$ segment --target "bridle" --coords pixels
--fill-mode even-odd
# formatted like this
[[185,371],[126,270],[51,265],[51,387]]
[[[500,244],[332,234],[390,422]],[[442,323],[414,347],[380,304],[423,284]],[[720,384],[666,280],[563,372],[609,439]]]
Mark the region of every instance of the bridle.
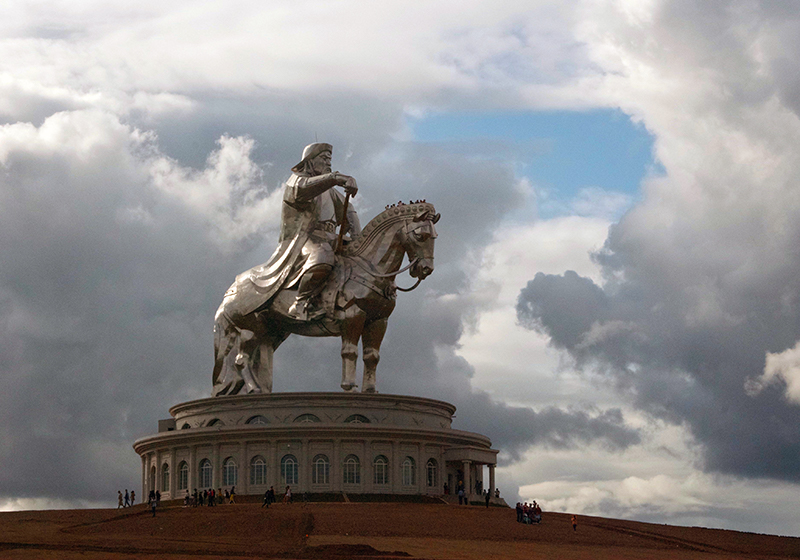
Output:
[[[410,261],[408,265],[390,273],[378,273],[372,270],[362,263],[362,259],[356,256],[356,257],[352,259],[357,265],[369,274],[377,278],[386,278],[393,277],[411,268],[420,261],[422,257],[416,257]],[[416,283],[409,288],[403,288],[395,285],[396,289],[402,292],[409,292],[417,288],[423,279],[422,277],[417,277]],[[404,227],[406,235],[408,236],[408,223]]]

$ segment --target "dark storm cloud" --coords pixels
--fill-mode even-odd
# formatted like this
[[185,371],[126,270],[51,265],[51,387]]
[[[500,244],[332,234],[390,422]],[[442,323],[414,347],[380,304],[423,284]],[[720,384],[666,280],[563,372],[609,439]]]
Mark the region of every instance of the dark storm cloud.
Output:
[[[778,388],[771,388],[753,399],[744,393],[745,382],[763,372],[766,352],[791,346],[800,335],[800,314],[795,306],[786,307],[786,293],[800,294],[797,278],[800,262],[787,258],[781,265],[782,273],[775,275],[755,273],[745,286],[710,292],[697,299],[692,278],[680,278],[676,284],[665,283],[662,274],[640,252],[624,243],[622,233],[635,234],[626,218],[612,230],[603,253],[597,257],[608,277],[620,277],[626,280],[609,282],[603,289],[569,271],[562,276],[538,274],[520,293],[516,312],[521,324],[548,334],[555,346],[569,351],[579,365],[601,369],[634,400],[634,404],[651,414],[676,423],[685,423],[703,446],[706,469],[748,476],[763,476],[799,480],[796,461],[800,453],[800,437],[796,428],[800,420],[800,407],[787,401]],[[714,317],[695,317],[696,312],[714,298],[724,299],[721,309],[712,311]]]

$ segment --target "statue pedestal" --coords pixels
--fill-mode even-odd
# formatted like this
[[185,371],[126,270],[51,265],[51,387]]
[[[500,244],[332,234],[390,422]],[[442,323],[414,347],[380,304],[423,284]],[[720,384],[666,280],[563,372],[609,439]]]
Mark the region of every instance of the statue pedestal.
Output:
[[[476,486],[494,492],[494,472],[497,454],[488,438],[479,434],[452,429],[451,424],[456,408],[447,402],[411,396],[338,392],[334,393],[280,393],[209,398],[178,404],[170,409],[171,418],[159,421],[159,433],[137,440],[133,446],[142,459],[142,488],[144,497],[152,490],[160,490],[163,499],[181,499],[187,491],[236,487],[236,494],[262,494],[272,486],[279,497],[289,485],[293,493],[396,494],[441,496],[447,484],[450,494],[455,494],[458,483],[463,480],[466,491],[477,501]],[[484,465],[488,466],[488,478],[484,476]]]

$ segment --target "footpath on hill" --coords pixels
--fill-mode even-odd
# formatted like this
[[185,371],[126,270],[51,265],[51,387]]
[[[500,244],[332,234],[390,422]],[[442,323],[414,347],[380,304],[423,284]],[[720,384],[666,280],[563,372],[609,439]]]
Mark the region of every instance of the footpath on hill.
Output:
[[54,559],[125,560],[137,558],[167,558],[172,560],[277,558],[284,559],[362,559],[416,558],[474,560],[514,558],[560,560],[761,559],[800,558],[800,539],[698,528],[687,528],[581,516],[574,532],[568,514],[545,513],[542,525],[517,524],[514,509],[438,504],[376,503],[310,503],[306,504],[276,504],[267,509],[251,504],[193,508],[166,506],[158,510],[155,518],[143,505],[120,510],[76,510],[0,513],[0,559]]

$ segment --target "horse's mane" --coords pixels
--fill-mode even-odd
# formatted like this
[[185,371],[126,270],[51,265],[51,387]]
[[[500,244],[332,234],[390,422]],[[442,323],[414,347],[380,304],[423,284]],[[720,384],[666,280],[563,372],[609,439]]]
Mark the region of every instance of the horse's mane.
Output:
[[373,239],[383,231],[395,223],[406,220],[427,210],[434,216],[435,210],[434,205],[423,200],[405,204],[400,202],[395,205],[388,206],[365,226],[359,234],[354,237],[345,250],[345,254],[349,256],[354,256],[359,254],[365,250]]

